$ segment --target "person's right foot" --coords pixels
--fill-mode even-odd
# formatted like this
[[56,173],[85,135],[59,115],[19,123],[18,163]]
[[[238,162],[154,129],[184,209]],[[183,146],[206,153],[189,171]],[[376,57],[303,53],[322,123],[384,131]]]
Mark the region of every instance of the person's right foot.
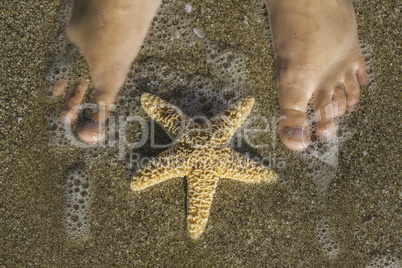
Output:
[[[88,64],[91,78],[95,87],[95,95],[99,109],[93,116],[93,121],[81,126],[77,134],[81,140],[88,143],[97,143],[104,137],[101,124],[108,120],[109,106],[113,104],[119,91],[123,85],[131,65],[138,53],[161,0],[76,0],[73,4],[71,16],[66,29],[69,40],[79,47]],[[61,123],[68,126],[78,118],[78,108],[83,99],[87,85],[85,81],[79,80],[72,89],[66,100],[61,112]],[[53,95],[57,96],[62,92],[68,83],[62,79],[55,84]]]
[[313,96],[313,104],[317,121],[317,132],[321,139],[328,141],[332,139],[336,133],[334,118],[342,115],[347,111],[351,112],[358,102],[360,93],[360,86],[368,84],[365,61],[360,48],[358,37],[356,20],[352,0],[266,0],[267,4],[274,46],[275,60],[279,91],[279,103],[281,111],[281,119],[279,125],[279,133],[281,140],[290,150],[305,150],[309,144],[310,138],[310,129],[306,120],[306,107]]

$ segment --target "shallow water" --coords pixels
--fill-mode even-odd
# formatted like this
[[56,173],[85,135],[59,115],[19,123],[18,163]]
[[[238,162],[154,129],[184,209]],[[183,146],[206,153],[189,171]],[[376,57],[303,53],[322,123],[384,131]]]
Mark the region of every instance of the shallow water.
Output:
[[[267,16],[262,2],[256,0],[240,4],[236,1],[193,2],[190,14],[185,12],[185,1],[167,2],[161,7],[119,98],[109,133],[116,133],[103,147],[81,148],[66,138],[66,132],[54,121],[63,101],[50,98],[49,91],[55,77],[67,72],[71,78],[81,77],[88,78],[87,68],[78,51],[63,41],[63,2],[5,4],[1,11],[4,24],[1,28],[3,48],[1,54],[2,71],[1,128],[1,242],[0,264],[7,267],[24,266],[190,266],[301,267],[381,267],[401,264],[401,226],[400,134],[401,130],[399,77],[400,53],[398,18],[400,7],[391,1],[355,1],[361,38],[370,68],[371,84],[363,89],[358,110],[339,123],[343,134],[328,146],[317,141],[306,154],[291,153],[280,144],[275,131],[278,108],[273,65],[273,56]],[[219,183],[205,232],[198,241],[191,241],[187,233],[185,209],[185,180],[177,178],[135,194],[129,188],[130,177],[142,162],[156,155],[165,148],[157,148],[151,143],[164,144],[170,142],[162,129],[156,125],[152,136],[139,148],[131,148],[144,134],[144,124],[152,130],[152,125],[140,107],[139,98],[142,92],[152,92],[174,103],[188,114],[209,117],[243,95],[253,95],[257,102],[248,122],[252,126],[260,127],[264,130],[245,137],[241,130],[230,145],[238,151],[263,160],[281,175],[277,184],[245,185],[235,181],[222,179]],[[79,226],[81,233],[67,227],[66,220],[75,218],[66,214],[71,200],[76,200],[80,213],[90,222]],[[81,185],[80,194],[86,189],[90,192],[82,203],[68,195],[69,183]],[[194,33],[194,28],[203,30],[207,35],[202,39]],[[134,116],[124,131],[120,128]],[[94,102],[91,93],[85,101]],[[57,72],[55,66],[62,66]]]

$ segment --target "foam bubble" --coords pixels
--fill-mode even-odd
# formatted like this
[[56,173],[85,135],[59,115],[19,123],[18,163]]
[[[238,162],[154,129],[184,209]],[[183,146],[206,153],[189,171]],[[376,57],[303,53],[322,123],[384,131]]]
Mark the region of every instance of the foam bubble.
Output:
[[72,241],[77,242],[83,241],[89,238],[90,234],[90,228],[91,212],[90,208],[91,202],[91,181],[83,174],[81,170],[75,170],[69,173],[65,186],[65,202],[64,215],[65,229],[68,236]]
[[334,258],[338,255],[339,247],[337,243],[332,236],[330,227],[326,218],[324,218],[318,222],[315,228],[315,234],[322,247],[323,252],[330,258]]
[[366,268],[397,268],[402,267],[402,261],[397,257],[390,254],[384,253],[386,254],[379,254],[373,258],[373,259]]

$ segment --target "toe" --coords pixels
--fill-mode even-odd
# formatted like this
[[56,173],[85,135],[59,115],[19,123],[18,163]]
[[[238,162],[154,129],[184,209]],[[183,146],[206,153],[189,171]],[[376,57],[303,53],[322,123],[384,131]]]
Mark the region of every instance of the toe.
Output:
[[67,86],[68,81],[67,78],[60,78],[56,83],[53,88],[52,94],[54,97],[58,97],[62,95],[65,91]]
[[334,117],[336,116],[333,105],[333,90],[322,89],[317,91],[314,96],[314,107],[316,118],[316,130],[321,139],[325,141],[329,141],[335,136],[336,132],[336,127],[334,121]]
[[308,81],[302,80],[306,77],[311,77],[308,75],[301,75],[297,72],[280,72],[280,76],[278,84],[279,86],[279,103],[281,111],[281,115],[279,123],[279,135],[281,140],[285,146],[292,150],[299,151],[306,149],[310,142],[310,131],[308,122],[306,119],[306,109],[313,92],[311,84]]
[[346,76],[344,83],[347,100],[347,108],[349,112],[355,111],[354,110],[355,105],[359,102],[360,94],[360,87],[359,83],[355,74],[351,74]]
[[333,94],[333,101],[332,101],[334,112],[335,117],[341,116],[345,114],[346,113],[347,105],[346,95],[345,90],[343,86],[340,85],[336,87]]
[[87,143],[94,144],[104,140],[105,136],[104,124],[108,118],[110,110],[114,109],[114,103],[118,93],[124,82],[127,71],[112,71],[108,70],[101,73],[104,75],[91,75],[95,88],[95,96],[97,104],[97,109],[92,116],[92,121],[85,124],[80,127],[78,131],[78,136],[82,141]]
[[359,84],[361,86],[365,86],[369,83],[369,79],[367,71],[367,67],[364,61],[359,65],[359,66],[356,72],[356,76]]
[[78,136],[82,141],[87,143],[92,144],[98,143],[105,139],[105,133],[104,124],[109,116],[109,112],[113,106],[115,100],[118,92],[119,87],[115,85],[111,86],[110,84],[103,84],[96,87],[95,91],[95,95],[97,103],[97,109],[92,116],[93,120],[82,125],[78,130]]
[[81,104],[88,86],[87,82],[85,80],[81,79],[75,83],[64,104],[61,113],[61,123],[64,125],[69,125],[75,121],[77,119],[78,115],[79,108]]

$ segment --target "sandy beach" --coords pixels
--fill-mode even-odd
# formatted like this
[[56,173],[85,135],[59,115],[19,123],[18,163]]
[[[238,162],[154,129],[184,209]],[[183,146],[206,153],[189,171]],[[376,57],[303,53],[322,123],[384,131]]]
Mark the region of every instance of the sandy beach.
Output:
[[[354,1],[363,50],[369,66],[370,84],[362,89],[360,102],[355,111],[340,122],[339,138],[327,145],[317,140],[305,153],[293,153],[280,143],[276,130],[276,120],[279,114],[273,56],[267,13],[263,1],[191,1],[191,13],[184,7],[189,1],[164,1],[159,10],[112,113],[118,130],[130,116],[137,118],[103,146],[83,148],[66,138],[66,132],[56,121],[64,99],[51,98],[50,89],[57,78],[67,73],[72,80],[81,77],[89,79],[87,65],[77,49],[63,39],[67,4],[59,1],[2,1],[0,12],[2,20],[1,32],[0,167],[1,192],[0,197],[0,267],[402,267],[401,224],[402,191],[401,168],[401,78],[400,3],[387,0]],[[243,95],[252,95],[256,102],[249,121],[251,127],[265,129],[249,136],[237,135],[230,146],[243,154],[262,160],[281,177],[275,184],[246,184],[227,179],[219,180],[205,232],[197,241],[191,240],[188,234],[186,220],[186,184],[184,178],[172,179],[140,192],[133,192],[128,185],[132,176],[144,160],[154,157],[166,149],[152,144],[169,144],[169,138],[159,126],[152,127],[152,123],[140,106],[140,95],[148,91],[175,104],[188,114],[212,116]],[[66,220],[75,220],[66,213],[68,204],[75,204],[73,185],[80,185],[80,194],[85,193],[83,214],[84,223],[77,225],[79,230],[66,226]],[[152,135],[138,148],[129,147],[144,136],[144,121]],[[91,93],[84,99],[88,103],[94,103],[93,89],[90,84]],[[87,120],[89,111],[85,111],[78,121]]]

